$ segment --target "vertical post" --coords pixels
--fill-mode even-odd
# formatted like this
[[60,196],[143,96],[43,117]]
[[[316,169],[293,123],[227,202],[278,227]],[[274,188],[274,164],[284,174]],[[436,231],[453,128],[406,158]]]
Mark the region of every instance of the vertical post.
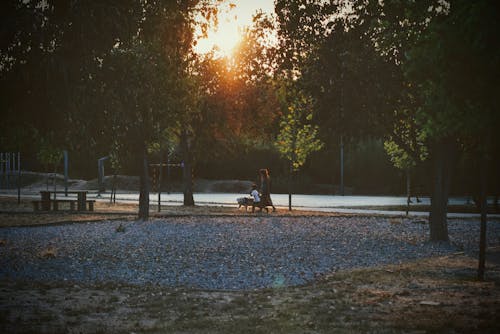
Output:
[[98,193],[97,197],[101,198],[101,192],[105,192],[104,181],[104,161],[108,159],[108,156],[107,156],[99,159],[98,160]]
[[411,183],[410,174],[410,170],[408,167],[406,170],[406,185],[407,203],[406,211],[406,215],[407,217],[409,213],[409,209],[411,201]]
[[102,160],[100,159],[98,159],[98,194],[99,197],[103,187],[102,185],[103,181],[102,172]]
[[478,277],[479,280],[484,280],[485,267],[486,249],[486,240],[487,218],[487,153],[483,152],[482,154],[480,171],[481,177],[481,206],[480,204],[481,211],[480,234],[479,254]]
[[[340,76],[340,100],[339,98],[340,106],[340,113],[339,117],[342,125],[342,123],[344,112],[344,57],[346,52],[341,53]],[[340,195],[344,197],[344,153],[343,136],[341,133],[340,140],[340,183],[339,187]]]
[[163,172],[162,174],[163,166],[163,155],[161,151],[160,152],[160,158],[159,171],[158,190],[158,212],[161,212],[161,190],[162,180]]
[[65,193],[66,198],[68,195],[68,151],[66,150],[63,151],[64,163],[64,175]]
[[170,162],[170,155],[167,150],[167,193],[170,194]]
[[10,173],[10,153],[6,153],[6,185],[6,189],[9,189],[10,187],[10,181],[9,177]]
[[341,134],[340,141],[340,190],[340,195],[344,196],[344,150],[343,137]]
[[2,152],[0,152],[0,188],[1,190],[4,179],[4,153]]
[[292,178],[293,169],[293,165],[291,161],[290,160],[289,175],[289,211],[292,211],[292,184],[293,176]]
[[18,172],[17,183],[18,189],[18,205],[20,204],[21,198],[21,163],[20,152],[17,153],[18,163],[17,162]]

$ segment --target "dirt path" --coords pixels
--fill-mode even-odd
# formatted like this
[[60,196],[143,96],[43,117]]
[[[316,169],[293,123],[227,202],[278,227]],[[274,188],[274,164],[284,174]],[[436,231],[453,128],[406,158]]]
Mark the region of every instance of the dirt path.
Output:
[[[17,199],[10,197],[4,197],[0,196],[0,227],[15,226],[30,226],[43,225],[87,222],[91,221],[125,219],[137,219],[138,205],[131,203],[121,203],[111,204],[106,201],[99,201],[95,203],[95,211],[91,212],[74,212],[67,210],[43,212],[34,212],[30,200],[24,199],[17,205]],[[292,211],[284,210],[278,210],[278,212],[268,214],[264,213],[253,213],[248,212],[243,208],[238,209],[229,207],[199,206],[190,207],[178,206],[162,206],[161,212],[157,212],[157,207],[151,204],[150,215],[152,218],[159,217],[171,217],[191,215],[224,215],[272,216],[334,216],[338,214],[333,213],[313,212],[296,210]],[[350,216],[350,214],[341,214],[343,215]]]

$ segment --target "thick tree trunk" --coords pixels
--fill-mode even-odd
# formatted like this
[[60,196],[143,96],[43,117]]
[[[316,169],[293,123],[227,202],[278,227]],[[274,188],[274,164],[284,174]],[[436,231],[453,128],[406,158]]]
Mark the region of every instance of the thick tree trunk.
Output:
[[441,140],[433,144],[433,182],[431,200],[431,209],[429,218],[430,232],[430,241],[448,241],[447,214],[447,209],[453,164],[454,152],[455,148],[452,141],[448,140]]
[[481,157],[480,168],[481,174],[480,178],[481,188],[480,194],[481,212],[480,235],[479,254],[478,277],[479,280],[484,280],[485,267],[486,249],[486,240],[487,218],[487,180],[488,182],[487,173],[487,156],[486,152],[483,152]]
[[183,129],[181,136],[181,146],[183,154],[183,193],[184,197],[183,204],[185,206],[194,206],[193,189],[192,166],[192,162],[187,131]]
[[149,219],[149,195],[150,189],[149,180],[148,165],[147,152],[146,148],[143,148],[142,169],[140,176],[140,183],[139,206],[139,219],[144,220]]

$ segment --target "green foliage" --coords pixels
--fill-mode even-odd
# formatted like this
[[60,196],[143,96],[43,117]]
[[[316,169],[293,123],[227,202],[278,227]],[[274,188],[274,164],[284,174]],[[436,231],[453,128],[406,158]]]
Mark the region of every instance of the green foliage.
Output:
[[291,163],[293,170],[297,171],[302,167],[309,155],[313,152],[321,150],[323,144],[318,138],[318,126],[310,124],[313,116],[312,111],[313,102],[311,98],[306,96],[298,90],[292,94],[295,95],[284,99],[286,100],[291,99],[287,108],[281,117],[280,126],[280,131],[277,137],[275,144],[281,155]]
[[408,117],[408,113],[403,116],[398,115],[400,118],[398,122],[394,124],[394,128],[392,136],[388,136],[389,139],[385,140],[384,144],[384,148],[392,163],[396,168],[404,170],[414,168],[419,163],[424,161],[428,158],[427,135],[426,133],[418,129],[415,120]]
[[121,143],[117,141],[115,141],[112,146],[109,156],[112,171],[115,174],[119,173],[120,170],[121,172],[123,160],[120,155],[122,151]]
[[486,129],[491,129],[499,120],[497,112],[499,79],[497,74],[500,69],[500,52],[496,46],[500,41],[498,35],[499,15],[493,0],[471,1],[458,0],[451,2],[449,14],[445,17],[431,21],[423,34],[419,35],[414,45],[407,53],[407,58],[403,64],[406,76],[415,83],[416,91],[423,104],[417,110],[416,118],[423,131],[431,138],[437,139],[449,137],[460,138],[484,136]]
[[56,170],[58,165],[63,159],[63,151],[55,146],[45,138],[40,138],[39,147],[37,155],[38,160],[44,165],[47,170],[49,166],[53,166],[53,169]]
[[406,151],[398,146],[395,142],[391,141],[384,141],[384,148],[386,152],[389,156],[392,163],[395,167],[399,169],[406,170],[410,168],[415,167],[416,163]]

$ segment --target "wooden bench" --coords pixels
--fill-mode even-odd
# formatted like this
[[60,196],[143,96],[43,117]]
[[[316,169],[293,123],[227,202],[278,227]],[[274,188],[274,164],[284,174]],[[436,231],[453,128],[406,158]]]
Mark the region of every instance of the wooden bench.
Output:
[[[76,204],[76,211],[87,211],[87,205],[88,207],[88,211],[94,211],[94,206],[95,200],[87,200],[87,195],[88,191],[83,190],[78,190],[58,191],[44,190],[40,191],[41,197],[41,201],[33,201],[34,210],[51,211],[51,206],[54,211],[59,211],[59,203],[70,202],[70,210],[75,211],[75,202]],[[66,196],[70,194],[76,195],[77,199],[60,199],[56,198],[57,194],[63,194]]]
[[[40,200],[36,200],[32,201],[34,211],[50,211],[52,206],[52,211],[59,211],[59,203],[69,203],[71,212],[76,210],[78,201],[75,199],[57,199],[55,200],[46,201]],[[86,206],[88,203],[88,211],[94,211],[94,206],[95,200],[86,200],[85,202]]]

